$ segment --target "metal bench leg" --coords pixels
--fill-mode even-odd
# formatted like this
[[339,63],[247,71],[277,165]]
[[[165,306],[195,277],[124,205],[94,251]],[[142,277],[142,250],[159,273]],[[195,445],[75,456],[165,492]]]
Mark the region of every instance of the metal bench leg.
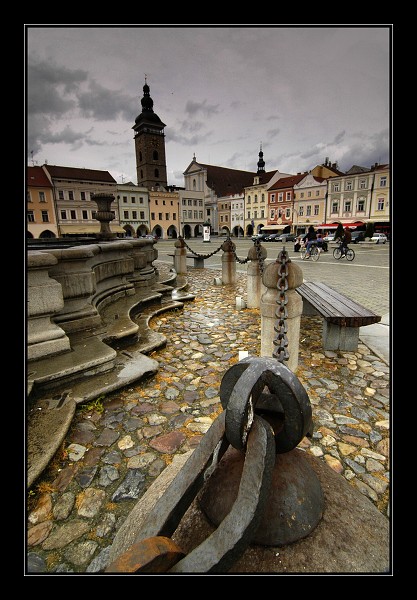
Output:
[[325,320],[323,322],[323,332],[322,336],[323,342],[323,349],[328,350],[355,351],[358,349],[359,335],[359,328],[355,327],[341,327],[337,325],[329,323]]

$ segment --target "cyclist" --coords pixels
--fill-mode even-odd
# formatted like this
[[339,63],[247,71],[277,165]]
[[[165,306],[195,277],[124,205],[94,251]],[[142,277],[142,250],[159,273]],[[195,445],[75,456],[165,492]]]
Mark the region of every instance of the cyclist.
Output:
[[351,232],[348,226],[346,226],[344,231],[344,235],[342,239],[341,245],[342,257],[344,254],[345,256],[348,249],[348,245],[351,241],[352,237]]
[[314,226],[310,225],[308,229],[307,234],[304,236],[303,240],[306,245],[306,248],[307,252],[305,256],[306,259],[308,259],[310,255],[310,249],[312,245],[317,243],[316,242],[317,236],[315,231]]

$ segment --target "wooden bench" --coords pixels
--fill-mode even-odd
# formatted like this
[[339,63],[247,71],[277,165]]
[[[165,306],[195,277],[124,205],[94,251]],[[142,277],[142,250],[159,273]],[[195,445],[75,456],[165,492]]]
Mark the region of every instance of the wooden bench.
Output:
[[320,282],[305,282],[295,289],[303,299],[303,315],[308,316],[320,315],[323,319],[323,349],[328,350],[356,351],[358,347],[360,327],[380,322],[381,317],[325,284]]
[[[186,257],[188,259],[193,259],[194,261],[194,267],[197,268],[204,268],[204,261],[205,259],[199,256],[198,256],[191,254],[187,254]],[[170,253],[172,254],[168,254],[168,256],[173,257],[176,255],[174,254]]]

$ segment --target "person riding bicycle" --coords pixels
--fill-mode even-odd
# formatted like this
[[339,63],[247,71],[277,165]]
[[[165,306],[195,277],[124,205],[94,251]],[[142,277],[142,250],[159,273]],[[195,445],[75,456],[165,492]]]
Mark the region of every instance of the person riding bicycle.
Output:
[[348,245],[351,241],[352,237],[351,232],[348,226],[346,226],[344,231],[344,235],[342,239],[341,245],[342,257],[344,254],[345,256],[348,249]]
[[310,225],[307,233],[304,237],[303,240],[306,245],[306,253],[305,258],[308,259],[310,255],[310,250],[312,245],[316,244],[317,236],[315,231],[314,226]]

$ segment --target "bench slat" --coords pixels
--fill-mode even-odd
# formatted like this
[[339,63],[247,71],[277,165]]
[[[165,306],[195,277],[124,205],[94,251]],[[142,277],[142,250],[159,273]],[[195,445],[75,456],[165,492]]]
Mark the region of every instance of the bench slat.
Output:
[[295,290],[315,308],[326,321],[344,327],[359,327],[379,322],[381,317],[325,284],[321,282],[305,282]]

